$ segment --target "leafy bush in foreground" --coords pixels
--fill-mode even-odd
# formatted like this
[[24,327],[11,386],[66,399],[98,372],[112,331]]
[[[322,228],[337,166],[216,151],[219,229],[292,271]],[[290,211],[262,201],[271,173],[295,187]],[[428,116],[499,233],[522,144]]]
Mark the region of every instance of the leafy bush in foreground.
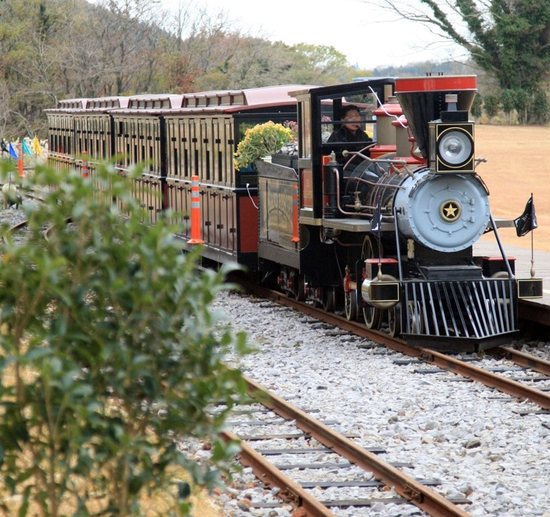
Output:
[[[127,179],[117,176],[107,164],[85,180],[75,171],[62,174],[46,167],[38,167],[27,186],[37,187],[56,186],[45,198],[45,203],[26,204],[29,238],[17,246],[5,226],[2,230],[0,281],[0,376],[0,507],[9,515],[79,516],[98,515],[134,516],[145,515],[138,500],[142,495],[166,490],[161,499],[173,501],[168,510],[157,508],[157,515],[189,515],[190,503],[179,500],[174,467],[184,468],[195,482],[211,487],[219,481],[219,470],[210,470],[187,460],[177,449],[178,439],[192,435],[213,439],[213,462],[224,472],[236,444],[225,444],[215,437],[230,409],[245,392],[241,376],[222,363],[225,354],[235,347],[240,354],[247,350],[245,335],[231,333],[209,306],[223,285],[225,271],[197,274],[198,252],[183,254],[173,238],[176,228],[163,220],[152,226],[141,224],[147,217],[132,196]],[[228,403],[213,416],[206,411],[208,405],[221,401]]]

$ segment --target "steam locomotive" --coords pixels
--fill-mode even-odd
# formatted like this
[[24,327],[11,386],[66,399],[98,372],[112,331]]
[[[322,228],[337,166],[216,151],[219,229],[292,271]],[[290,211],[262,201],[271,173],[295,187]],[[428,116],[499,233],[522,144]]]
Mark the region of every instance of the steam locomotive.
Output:
[[[332,311],[343,310],[349,320],[362,318],[369,329],[386,328],[392,336],[401,336],[411,344],[451,352],[480,350],[505,342],[518,330],[518,299],[542,296],[541,279],[516,279],[514,260],[507,257],[498,237],[498,227],[511,226],[513,221],[496,221],[491,214],[486,186],[476,172],[474,124],[468,116],[476,91],[476,76],[429,76],[420,78],[376,78],[327,87],[294,85],[243,90],[60,101],[56,108],[47,110],[50,130],[50,159],[73,167],[84,157],[93,168],[93,161],[114,159],[121,174],[133,163],[144,162],[151,164],[133,187],[154,224],[158,213],[171,207],[178,218],[190,223],[194,178],[198,178],[204,261],[241,263],[264,279],[274,279],[285,293]],[[269,161],[260,160],[246,168],[235,168],[233,156],[247,129],[267,121],[286,124],[295,120],[298,128],[296,152],[275,153]],[[343,115],[352,107],[359,116],[361,138],[357,141],[331,138],[348,123]],[[493,231],[501,252],[497,257],[474,256],[473,244],[487,231]],[[185,249],[191,240],[191,224],[179,236]]]

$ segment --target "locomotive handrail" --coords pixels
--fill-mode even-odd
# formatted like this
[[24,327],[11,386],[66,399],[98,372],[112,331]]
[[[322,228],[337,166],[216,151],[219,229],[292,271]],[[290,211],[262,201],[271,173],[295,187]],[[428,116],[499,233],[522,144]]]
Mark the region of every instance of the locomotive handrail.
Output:
[[503,246],[500,240],[496,225],[493,218],[492,212],[490,210],[489,214],[489,218],[499,249],[508,273],[510,278],[513,279],[515,278],[508,260]]
[[350,154],[356,155],[371,163],[375,164],[380,163],[384,163],[397,164],[405,166],[408,164],[405,160],[388,159],[376,158],[378,159],[373,159],[365,155],[358,151],[353,151],[345,150],[341,153],[344,157]]
[[[399,231],[398,226],[396,223],[394,226],[395,241],[397,250],[398,269],[399,281],[403,283],[403,266],[402,261],[403,259],[401,253],[401,246],[399,240]],[[394,202],[392,209],[394,220],[397,221],[397,209]]]
[[[365,213],[357,212],[351,212],[345,211],[342,207],[340,203],[340,176],[338,168],[334,167],[332,170],[336,177],[336,185],[337,195],[336,197],[337,207],[340,213],[344,215],[357,216],[362,216],[366,217],[370,215]],[[354,181],[361,181],[369,184],[373,186],[379,185],[373,182],[359,178],[354,178]],[[398,189],[403,188],[399,185],[388,185],[388,187]],[[373,209],[376,207],[365,205],[361,205],[361,208],[366,208]],[[394,221],[396,219],[392,218]]]
[[381,158],[373,159],[365,155],[358,151],[351,151],[345,150],[341,153],[345,157],[349,155],[359,156],[366,161],[370,162],[372,164],[379,166],[380,163],[387,163],[394,167],[397,165],[401,165],[402,167],[410,177],[414,178],[414,173],[408,169],[408,163],[406,160],[390,159],[385,159]]

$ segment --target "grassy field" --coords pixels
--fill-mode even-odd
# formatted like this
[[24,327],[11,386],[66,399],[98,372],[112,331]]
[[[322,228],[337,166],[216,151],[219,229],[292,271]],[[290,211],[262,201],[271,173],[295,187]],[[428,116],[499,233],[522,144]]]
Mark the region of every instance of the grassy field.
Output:
[[[521,215],[529,197],[533,192],[538,224],[538,228],[533,232],[535,249],[550,252],[550,127],[532,126],[504,126],[476,125],[476,158],[487,158],[487,162],[478,166],[477,171],[489,189],[491,207],[495,218],[516,218]],[[514,229],[501,229],[499,233],[504,243],[522,247],[529,248],[531,241],[530,235],[518,238]],[[493,239],[489,235],[483,239]]]

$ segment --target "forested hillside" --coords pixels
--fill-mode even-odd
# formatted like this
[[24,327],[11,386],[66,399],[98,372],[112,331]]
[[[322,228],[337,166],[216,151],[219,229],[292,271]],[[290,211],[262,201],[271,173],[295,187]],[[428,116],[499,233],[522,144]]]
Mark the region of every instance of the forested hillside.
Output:
[[421,63],[406,70],[391,68],[376,71],[358,70],[349,64],[346,57],[332,47],[301,44],[290,46],[280,42],[272,42],[235,25],[223,12],[205,12],[195,0],[181,1],[179,10],[170,13],[162,11],[156,0],[98,0],[93,3],[83,0],[0,0],[0,136],[9,139],[38,136],[44,138],[47,130],[43,109],[55,106],[58,99],[162,92],[176,93],[216,89],[242,88],[281,84],[333,84],[349,81],[356,77],[374,75],[398,75],[445,71],[445,65],[435,66],[430,63]]
[[305,45],[289,46],[245,34],[221,13],[203,12],[198,4],[184,2],[176,13],[162,12],[155,0],[101,0],[93,4],[83,0],[0,0],[0,135],[9,138],[38,135],[45,136],[45,119],[42,109],[54,106],[58,99],[143,93],[197,91],[207,89],[238,88],[285,83],[326,84],[345,81],[368,72],[355,70],[346,62],[346,57],[333,48]]

